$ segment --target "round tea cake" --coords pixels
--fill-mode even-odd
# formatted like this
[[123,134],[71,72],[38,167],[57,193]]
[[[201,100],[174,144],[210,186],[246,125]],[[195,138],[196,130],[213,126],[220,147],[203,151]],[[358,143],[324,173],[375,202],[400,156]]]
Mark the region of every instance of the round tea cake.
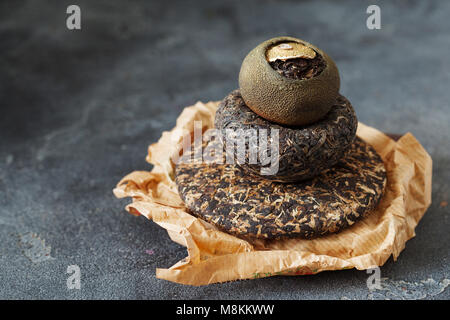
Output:
[[[247,107],[238,89],[228,95],[220,104],[215,116],[215,127],[221,131],[222,137],[236,145],[238,139],[242,139],[242,134],[235,134],[240,129],[244,130],[255,129],[258,134],[263,131],[267,132],[267,137],[271,137],[271,129],[278,129],[278,169],[276,173],[269,175],[264,175],[265,179],[282,182],[293,182],[312,178],[324,170],[332,166],[345,156],[355,138],[357,126],[357,119],[351,103],[344,96],[338,96],[335,103],[323,119],[307,126],[291,127],[280,125],[269,121],[259,116]],[[249,150],[259,153],[260,144],[256,139],[254,143],[247,139],[245,161],[238,164],[245,170],[260,175],[262,166],[260,161],[253,164],[249,160]],[[271,140],[267,138],[268,144],[262,148],[270,150],[271,146]]]
[[[176,182],[179,193],[189,211],[194,215],[207,221],[224,231],[245,238],[275,239],[285,237],[296,237],[311,238],[337,232],[351,225],[374,209],[381,197],[386,183],[386,171],[382,160],[372,147],[357,137],[345,158],[338,162],[335,166],[324,171],[319,175],[311,179],[296,183],[280,183],[267,180],[260,176],[250,175],[240,167],[232,164],[227,164],[222,160],[215,163],[209,163],[190,160],[190,151],[184,154],[184,160],[178,163],[176,169]],[[209,143],[218,147],[223,146],[219,138]],[[219,156],[224,157],[223,153]]]

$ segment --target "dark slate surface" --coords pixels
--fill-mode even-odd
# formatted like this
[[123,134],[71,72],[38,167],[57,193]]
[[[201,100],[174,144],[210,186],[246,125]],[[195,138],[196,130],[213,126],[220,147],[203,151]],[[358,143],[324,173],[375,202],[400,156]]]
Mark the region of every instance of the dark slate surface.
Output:
[[[342,4],[335,2],[247,1],[228,1],[218,4],[206,0],[193,4],[183,1],[78,1],[82,11],[82,31],[68,31],[65,26],[66,8],[72,1],[14,1],[1,1],[0,9],[0,298],[84,298],[140,298],[147,299],[210,298],[353,299],[364,298],[407,297],[449,299],[449,265],[449,206],[450,162],[449,135],[450,21],[448,17],[450,2],[400,1],[395,2],[353,1]],[[164,230],[142,217],[137,218],[126,213],[123,208],[129,200],[116,200],[110,191],[122,176],[134,170],[147,170],[151,167],[144,161],[147,145],[157,140],[163,130],[171,129],[182,108],[197,101],[219,100],[236,87],[240,63],[247,52],[261,41],[276,35],[290,35],[304,38],[328,52],[336,61],[342,76],[341,92],[351,100],[361,121],[388,132],[413,132],[434,158],[433,203],[416,230],[417,236],[408,242],[397,262],[389,260],[381,270],[387,289],[371,295],[366,286],[367,274],[363,271],[326,272],[313,276],[271,278],[197,287],[188,287],[155,278],[155,267],[168,267],[186,256],[185,248],[171,242]],[[377,2],[382,9],[382,29],[373,31],[366,29],[366,7]],[[81,266],[81,290],[67,290],[67,265]]]

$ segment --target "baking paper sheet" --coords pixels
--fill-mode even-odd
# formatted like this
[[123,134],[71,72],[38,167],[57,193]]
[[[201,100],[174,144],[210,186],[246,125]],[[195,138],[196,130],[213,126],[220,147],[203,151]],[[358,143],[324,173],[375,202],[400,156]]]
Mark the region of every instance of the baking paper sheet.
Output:
[[143,215],[167,230],[171,239],[187,248],[188,256],[168,269],[158,268],[155,273],[158,278],[189,285],[199,285],[243,279],[249,279],[280,275],[298,275],[313,274],[327,270],[338,270],[354,268],[361,270],[383,265],[392,254],[395,261],[408,240],[416,235],[414,230],[431,202],[432,158],[410,132],[395,141],[376,129],[359,123],[357,135],[374,147],[385,163],[388,178],[385,193],[378,207],[368,217],[339,233],[311,240],[295,239],[248,242],[218,230],[210,224],[187,213],[182,201],[179,197],[174,179],[174,165],[171,159],[182,151],[183,135],[194,130],[194,121],[202,121],[203,129],[213,128],[214,117],[218,102],[198,103],[193,106],[186,107],[177,120],[175,128],[169,132],[164,132],[158,142],[149,146],[146,160],[155,166],[151,171],[136,171],[129,174],[121,180],[113,191],[117,198],[132,197],[132,203],[126,206],[126,210],[135,215]]

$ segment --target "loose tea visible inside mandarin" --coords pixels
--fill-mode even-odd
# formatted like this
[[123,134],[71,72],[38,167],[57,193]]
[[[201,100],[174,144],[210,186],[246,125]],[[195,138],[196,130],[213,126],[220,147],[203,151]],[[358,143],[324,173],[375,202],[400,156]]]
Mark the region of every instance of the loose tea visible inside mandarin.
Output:
[[285,125],[296,126],[308,125],[317,121],[324,117],[333,105],[338,95],[340,84],[338,69],[332,59],[325,53],[316,47],[303,40],[290,37],[279,37],[265,41],[252,50],[245,58],[242,64],[239,76],[239,83],[242,96],[248,107],[262,117],[270,121]]

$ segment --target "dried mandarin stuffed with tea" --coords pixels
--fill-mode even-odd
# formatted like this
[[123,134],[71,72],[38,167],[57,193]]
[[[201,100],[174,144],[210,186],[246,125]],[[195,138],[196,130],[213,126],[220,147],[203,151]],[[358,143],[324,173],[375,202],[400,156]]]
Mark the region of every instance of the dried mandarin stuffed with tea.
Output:
[[325,116],[334,104],[338,96],[340,85],[339,72],[334,62],[327,54],[311,44],[300,39],[289,37],[278,37],[263,42],[251,51],[245,58],[240,69],[239,84],[242,97],[249,108],[260,116],[270,121],[289,126],[303,126],[316,122]]

